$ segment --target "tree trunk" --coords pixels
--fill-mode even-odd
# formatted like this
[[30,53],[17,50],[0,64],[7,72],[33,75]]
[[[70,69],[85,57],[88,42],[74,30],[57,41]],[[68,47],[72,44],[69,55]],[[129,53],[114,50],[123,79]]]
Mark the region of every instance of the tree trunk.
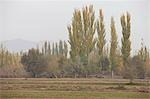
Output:
[[88,76],[87,72],[85,75],[85,78],[89,77]]
[[130,79],[130,84],[134,83],[133,82],[133,79],[131,77]]
[[111,78],[115,77],[114,76],[114,73],[112,69],[111,71]]
[[77,74],[75,72],[74,78],[77,78]]

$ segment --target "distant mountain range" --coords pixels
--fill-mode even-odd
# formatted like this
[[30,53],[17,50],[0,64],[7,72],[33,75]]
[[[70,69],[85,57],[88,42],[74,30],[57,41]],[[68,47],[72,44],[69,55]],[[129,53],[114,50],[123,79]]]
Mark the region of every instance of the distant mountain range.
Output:
[[10,51],[12,52],[16,52],[25,51],[31,48],[35,48],[36,47],[38,43],[34,42],[21,39],[15,39],[11,40],[3,41],[1,42],[5,47],[6,48]]

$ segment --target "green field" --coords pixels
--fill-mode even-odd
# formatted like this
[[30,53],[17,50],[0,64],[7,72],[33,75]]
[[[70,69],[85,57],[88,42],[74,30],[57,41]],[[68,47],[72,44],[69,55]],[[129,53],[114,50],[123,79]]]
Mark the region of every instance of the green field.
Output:
[[18,99],[44,99],[150,99],[150,93],[149,82],[146,80],[134,80],[134,83],[132,84],[127,83],[130,81],[123,79],[100,79],[92,78],[86,79],[82,78],[74,79],[68,78],[56,79],[36,78],[30,78],[26,79],[22,78],[18,78],[14,79],[15,78],[3,79],[1,77],[0,82],[0,99],[11,99],[9,98]]

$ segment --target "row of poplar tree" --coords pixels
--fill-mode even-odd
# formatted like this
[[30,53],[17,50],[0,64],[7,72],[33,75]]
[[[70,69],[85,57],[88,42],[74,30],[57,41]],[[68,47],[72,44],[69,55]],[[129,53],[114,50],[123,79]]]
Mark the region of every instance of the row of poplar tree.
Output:
[[[145,63],[149,60],[149,55],[148,51],[146,47],[142,46],[141,50],[139,51],[137,56],[141,61],[140,68],[136,73],[137,67],[136,61],[135,64],[132,60],[131,53],[131,42],[130,38],[131,32],[131,23],[130,21],[131,17],[129,13],[127,11],[127,14],[120,17],[120,21],[122,29],[122,36],[121,41],[122,45],[120,50],[118,44],[117,32],[115,26],[115,22],[113,17],[111,17],[111,22],[110,26],[111,32],[110,30],[111,37],[110,48],[106,48],[106,40],[105,35],[106,37],[104,17],[102,10],[99,11],[99,17],[96,21],[95,18],[95,13],[92,6],[87,7],[87,5],[82,11],[77,9],[75,11],[73,15],[72,23],[69,27],[68,25],[69,37],[69,43],[71,47],[70,55],[73,62],[81,64],[86,68],[88,67],[89,61],[88,59],[91,52],[96,49],[96,53],[98,54],[98,62],[99,70],[102,71],[111,71],[111,75],[113,78],[114,72],[117,68],[117,67],[121,67],[122,76],[126,78],[132,78],[136,75],[132,74],[134,73],[143,77],[144,77],[145,73],[146,73],[144,70],[149,63]],[[96,33],[97,37],[94,37]],[[140,75],[139,72],[143,72]],[[87,76],[88,72],[88,70],[86,74]],[[108,53],[106,55],[105,51],[106,52]],[[131,66],[134,65],[136,66]],[[118,72],[117,70],[116,73]]]
[[[131,17],[129,13],[124,14],[120,17],[121,29],[122,27],[121,50],[118,44],[119,41],[117,36],[117,32],[115,26],[115,22],[113,17],[111,17],[110,29],[111,39],[110,43],[110,47],[106,45],[107,41],[106,40],[106,30],[104,16],[102,10],[99,11],[99,17],[96,21],[94,9],[92,5],[84,7],[82,10],[77,9],[74,11],[71,25],[68,26],[69,38],[68,42],[60,40],[58,43],[51,43],[47,41],[44,43],[42,47],[33,48],[28,50],[28,52],[23,53],[17,56],[19,61],[18,64],[22,66],[25,71],[24,73],[29,75],[33,77],[94,77],[99,77],[108,76],[112,77],[118,75],[122,77],[131,79],[136,78],[145,78],[146,76],[150,76],[150,72],[149,53],[148,49],[142,44],[141,49],[139,49],[135,56],[131,56],[131,42],[130,38],[131,32],[131,23],[130,21]],[[0,55],[1,55],[0,59],[6,55],[2,55],[2,48]],[[1,59],[1,66],[2,68],[4,63]],[[12,56],[16,56],[16,54],[12,54]]]
[[23,77],[25,73],[25,69],[24,71],[22,64],[20,63],[21,57],[20,53],[12,53],[7,50],[2,43],[0,46],[0,77]]

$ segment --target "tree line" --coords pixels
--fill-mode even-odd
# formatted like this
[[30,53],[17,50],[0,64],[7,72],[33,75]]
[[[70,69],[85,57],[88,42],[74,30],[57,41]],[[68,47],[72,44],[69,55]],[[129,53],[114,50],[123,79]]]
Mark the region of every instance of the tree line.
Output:
[[[141,78],[150,77],[150,63],[149,50],[142,42],[141,47],[135,55],[131,56],[131,42],[130,38],[131,32],[131,17],[129,13],[124,14],[120,17],[120,21],[122,33],[121,43],[121,47],[119,47],[118,42],[119,42],[117,30],[115,25],[115,21],[113,17],[111,17],[110,30],[111,39],[110,42],[106,40],[106,29],[104,15],[101,9],[99,11],[99,16],[97,20],[95,17],[95,12],[92,5],[84,7],[81,11],[80,9],[75,9],[72,19],[71,24],[67,26],[69,37],[69,41],[64,41],[60,40],[59,42],[53,42],[45,41],[42,47],[33,48],[28,50],[27,52],[18,54],[10,53],[6,51],[1,47],[0,52],[1,68],[6,67],[4,64],[8,66],[15,66],[13,67],[19,66],[24,69],[20,71],[20,74],[24,72],[23,77],[48,77],[52,78],[63,77],[109,77],[113,78],[118,76],[119,77],[132,79],[135,78]],[[12,59],[9,56],[17,57],[16,65],[12,62],[8,62]],[[106,43],[110,43],[110,46],[107,46]],[[11,55],[7,55],[7,53]]]

